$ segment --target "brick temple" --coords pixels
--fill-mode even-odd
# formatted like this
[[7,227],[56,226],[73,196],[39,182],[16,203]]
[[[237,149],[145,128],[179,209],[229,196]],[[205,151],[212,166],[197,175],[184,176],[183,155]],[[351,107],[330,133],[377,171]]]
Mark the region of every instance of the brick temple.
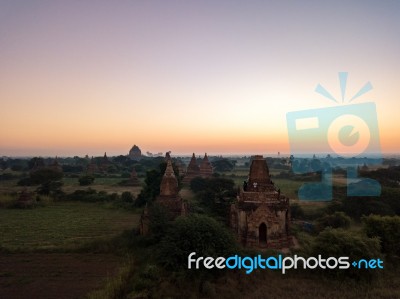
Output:
[[262,248],[271,248],[280,249],[292,246],[292,238],[289,234],[290,218],[290,212],[289,199],[282,195],[271,180],[268,167],[265,159],[261,156],[255,156],[252,161],[248,180],[244,182],[237,197],[237,202],[231,205],[230,216],[230,222],[239,242],[245,247]]
[[[187,203],[183,201],[179,194],[178,182],[174,172],[170,156],[167,154],[166,158],[167,162],[167,166],[160,185],[160,195],[156,198],[155,202],[164,207],[168,215],[170,220],[174,220],[177,216],[186,215],[188,211]],[[147,235],[149,232],[149,211],[147,205],[144,211],[140,220],[140,227],[139,227],[141,235]]]
[[213,168],[210,162],[209,161],[207,154],[206,153],[202,161],[199,166],[197,163],[196,156],[195,158],[195,153],[193,153],[192,157],[185,173],[185,175],[183,181],[184,184],[190,184],[191,180],[196,177],[208,178],[212,177],[213,173]]
[[207,178],[212,177],[213,173],[213,169],[211,163],[209,162],[207,154],[206,153],[201,163],[199,169],[200,167],[200,176],[204,178]]

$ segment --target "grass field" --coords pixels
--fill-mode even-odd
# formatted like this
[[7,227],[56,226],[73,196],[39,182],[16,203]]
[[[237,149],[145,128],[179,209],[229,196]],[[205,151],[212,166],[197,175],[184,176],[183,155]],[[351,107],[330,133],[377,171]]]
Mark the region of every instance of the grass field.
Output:
[[98,203],[66,202],[58,202],[46,206],[33,209],[0,209],[0,246],[11,251],[52,250],[59,250],[76,248],[88,242],[97,240],[110,239],[120,234],[125,230],[130,230],[137,226],[139,215],[125,210],[107,208]]
[[[130,192],[135,196],[140,193],[142,186],[121,186],[117,184],[125,179],[121,178],[96,178],[93,184],[89,186],[80,186],[77,178],[63,178],[63,183],[62,190],[67,193],[71,193],[79,189],[84,190],[89,188],[93,189],[97,191],[103,191],[109,193],[114,193],[121,194],[126,191]],[[17,185],[18,179],[0,181],[0,195],[9,193],[18,192],[25,188],[30,192],[34,192],[39,186],[31,186],[23,187]]]

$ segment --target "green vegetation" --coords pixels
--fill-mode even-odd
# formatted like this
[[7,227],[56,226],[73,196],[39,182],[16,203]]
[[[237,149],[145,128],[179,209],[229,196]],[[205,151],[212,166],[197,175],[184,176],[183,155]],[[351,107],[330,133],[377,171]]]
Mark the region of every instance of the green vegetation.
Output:
[[351,222],[351,218],[346,215],[345,213],[341,212],[336,212],[330,215],[325,215],[317,219],[316,220],[316,225],[317,231],[321,231],[325,228],[327,227],[336,228],[343,228],[345,229],[350,227]]
[[[318,234],[318,235],[313,242],[312,249],[310,253],[314,256],[318,256],[319,254],[325,257],[332,257],[349,256],[352,260],[367,259],[367,260],[372,259],[382,258],[379,241],[377,238],[370,238],[365,235],[359,233],[346,231],[341,229],[336,229],[328,228]],[[366,278],[377,277],[380,273],[374,269],[370,270],[366,269],[361,270],[353,268],[350,268],[344,272],[337,269],[334,271],[321,271],[321,274],[329,275],[334,272],[336,276],[339,276],[351,278]]]
[[215,172],[228,172],[233,170],[235,165],[236,161],[223,158],[225,159],[221,159],[215,160],[211,162]]
[[226,227],[221,224],[212,218],[204,215],[198,215],[194,214],[189,216],[177,218],[170,226],[161,242],[159,251],[160,263],[167,269],[175,272],[183,269],[187,269],[187,260],[188,256],[191,252],[195,252],[199,256],[210,256],[215,258],[221,256],[227,256],[234,253],[236,248],[236,243],[231,233],[227,231]]
[[[121,156],[110,159],[113,164],[108,173],[95,173],[89,188],[80,186],[79,178],[86,177],[85,170],[90,160],[76,157],[63,159],[64,178],[54,180],[42,180],[39,186],[27,186],[27,192],[35,192],[34,197],[41,200],[31,209],[11,209],[22,189],[16,183],[22,178],[30,179],[26,172],[36,164],[50,164],[46,159],[2,161],[3,169],[7,168],[0,176],[0,251],[4,254],[43,252],[47,254],[79,252],[87,254],[100,253],[117,254],[125,260],[117,275],[108,277],[100,288],[87,294],[87,298],[233,298],[263,298],[267,295],[273,298],[400,298],[400,285],[398,265],[400,242],[400,205],[399,201],[400,189],[396,184],[398,168],[368,172],[364,175],[378,179],[382,177],[382,197],[347,197],[343,181],[345,174],[341,169],[335,170],[334,201],[330,202],[305,202],[297,200],[297,192],[302,183],[320,179],[318,175],[295,176],[289,172],[285,159],[268,158],[272,180],[282,193],[291,199],[291,215],[295,220],[291,229],[301,247],[286,253],[306,256],[325,255],[337,256],[348,255],[354,258],[383,258],[386,268],[382,271],[307,271],[299,269],[284,275],[276,271],[257,270],[246,276],[243,271],[207,271],[186,269],[188,253],[195,251],[198,256],[225,256],[232,253],[245,254],[260,254],[251,250],[240,248],[227,225],[229,206],[235,198],[237,189],[247,177],[249,165],[246,159],[237,160],[214,158],[221,172],[210,179],[195,178],[188,189],[182,189],[181,196],[190,202],[191,216],[181,217],[171,222],[166,212],[154,200],[159,193],[160,182],[166,165],[163,158],[150,158],[137,162]],[[144,237],[136,234],[142,206],[148,203],[151,235]],[[121,179],[129,177],[133,166],[145,183],[144,188],[119,185]],[[268,250],[264,255],[274,255],[280,253]],[[102,157],[94,161],[100,165]]]
[[125,230],[130,230],[137,225],[139,216],[130,212],[123,210],[106,208],[106,207],[88,203],[76,202],[61,202],[51,204],[41,208],[27,210],[13,209],[0,209],[0,248],[6,251],[32,251],[36,250],[59,251],[76,249],[88,243],[100,240],[108,240],[115,237]]
[[379,238],[381,243],[383,252],[384,252],[392,256],[400,256],[400,216],[391,217],[387,216],[384,217],[376,215],[372,215],[363,218],[365,225],[365,230],[368,236],[373,237]]
[[85,176],[81,176],[78,181],[79,181],[79,185],[82,186],[87,186],[93,184],[94,180],[95,180],[94,176],[88,175],[83,175]]
[[235,185],[233,180],[225,178],[218,178],[220,177],[206,179],[199,177],[192,179],[190,186],[191,190],[195,193],[197,201],[200,207],[212,216],[217,217],[224,222],[226,222],[228,218],[228,214],[230,206],[236,196],[237,192]]
[[118,274],[114,277],[108,277],[103,288],[91,292],[84,298],[91,299],[115,299],[124,298],[131,290],[132,277],[136,269],[134,266],[132,259],[129,256],[124,264],[125,265],[120,266]]

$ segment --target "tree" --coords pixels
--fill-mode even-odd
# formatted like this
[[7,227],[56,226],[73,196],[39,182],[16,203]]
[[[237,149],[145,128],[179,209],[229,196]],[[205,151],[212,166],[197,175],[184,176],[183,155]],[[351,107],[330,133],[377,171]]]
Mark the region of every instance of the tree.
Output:
[[9,168],[14,171],[23,171],[28,170],[28,161],[24,159],[9,159],[7,160],[8,166]]
[[305,216],[303,208],[298,204],[292,204],[290,208],[290,214],[292,219],[301,219]]
[[313,172],[317,172],[322,170],[322,164],[320,160],[316,158],[313,158],[310,163],[310,166],[313,171]]
[[387,253],[390,255],[395,255],[400,256],[400,217],[398,216],[391,217],[386,216],[371,215],[362,219],[365,225],[365,229],[366,233],[369,237],[379,237],[381,244],[383,252]]
[[215,171],[220,172],[225,172],[232,171],[234,167],[234,163],[231,161],[225,158],[217,160],[216,160],[211,163]]
[[191,188],[195,193],[202,206],[206,208],[213,214],[221,217],[226,218],[229,207],[233,199],[236,195],[235,185],[233,180],[224,178],[194,178],[191,183]]
[[37,170],[30,173],[30,178],[32,185],[41,184],[51,181],[57,181],[61,180],[63,176],[63,172],[50,168],[42,168]]
[[45,166],[44,159],[40,157],[35,157],[31,159],[28,162],[28,167],[29,169],[33,169],[35,167],[43,167]]
[[63,184],[61,181],[45,181],[36,189],[37,193],[43,195],[48,195],[54,197],[52,198],[57,198],[63,195],[64,194],[61,188]]
[[178,217],[172,224],[168,231],[165,235],[160,245],[159,258],[161,262],[167,269],[174,270],[178,268],[187,269],[187,261],[188,255],[192,252],[196,252],[196,256],[212,257],[227,256],[235,252],[236,247],[236,243],[231,233],[221,224],[212,218],[204,215],[199,215],[193,214],[186,217]]
[[208,184],[206,179],[201,177],[196,177],[192,179],[190,183],[190,188],[193,192],[197,193],[198,192],[203,191],[206,189]]
[[131,159],[127,156],[123,155],[119,155],[119,156],[113,158],[113,162],[123,165],[127,162],[129,162]]
[[91,185],[94,181],[95,180],[94,176],[89,175],[85,175],[81,177],[80,177],[78,181],[79,181],[79,185],[82,186],[86,186]]
[[[380,250],[379,238],[370,238],[366,235],[341,229],[327,228],[317,236],[312,246],[311,255],[316,256],[320,255],[325,258],[330,257],[337,257],[345,256],[349,257],[349,263],[363,259],[368,260],[382,258]],[[324,274],[336,274],[336,276],[343,276],[357,278],[370,278],[379,273],[374,269],[359,269],[355,268],[350,265],[350,268],[346,270],[333,269],[321,272]]]
[[351,223],[351,218],[348,216],[343,212],[336,212],[330,215],[325,215],[321,217],[316,220],[316,226],[318,231],[322,231],[323,229],[327,227],[338,228],[349,228]]
[[1,160],[0,158],[0,169],[4,170],[8,168],[8,164],[7,161],[2,158]]
[[121,194],[121,200],[122,202],[133,203],[134,199],[134,198],[131,192],[127,191],[126,191]]

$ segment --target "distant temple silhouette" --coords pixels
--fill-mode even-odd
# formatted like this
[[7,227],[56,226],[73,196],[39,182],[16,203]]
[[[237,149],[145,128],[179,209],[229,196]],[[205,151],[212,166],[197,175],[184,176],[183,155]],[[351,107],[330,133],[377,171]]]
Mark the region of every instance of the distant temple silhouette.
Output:
[[142,156],[142,154],[140,148],[136,145],[134,145],[130,150],[128,155],[131,159],[136,160],[140,160]]
[[207,178],[212,177],[213,173],[213,169],[211,163],[209,162],[207,154],[206,153],[200,165],[199,167],[195,156],[195,153],[193,153],[185,174],[183,181],[184,184],[190,184],[191,180],[196,177],[200,177]]
[[[177,217],[182,215],[186,215],[188,211],[187,203],[183,201],[179,194],[178,181],[175,175],[173,168],[171,158],[168,152],[166,155],[167,166],[160,185],[160,193],[155,202],[162,206],[166,211],[169,217],[169,220],[173,220]],[[147,235],[149,232],[149,213],[148,206],[146,206],[141,217],[139,227],[140,233],[143,235]]]

